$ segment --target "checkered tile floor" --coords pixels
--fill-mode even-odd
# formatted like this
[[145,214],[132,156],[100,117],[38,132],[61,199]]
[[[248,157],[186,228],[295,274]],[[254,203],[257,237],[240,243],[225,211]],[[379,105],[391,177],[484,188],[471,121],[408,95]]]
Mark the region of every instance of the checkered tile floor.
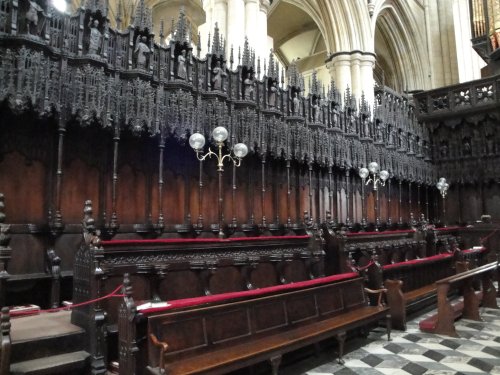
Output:
[[365,375],[385,374],[404,375],[408,374],[417,375],[427,374],[454,375],[500,374],[500,310],[481,308],[481,315],[484,321],[480,322],[461,319],[455,323],[459,338],[423,333],[418,328],[419,321],[435,313],[435,310],[423,315],[416,317],[408,323],[408,328],[406,332],[392,331],[392,341],[388,342],[384,329],[378,328],[371,332],[367,339],[356,339],[347,344],[344,357],[345,364],[341,365],[337,363],[333,349],[314,358],[284,369],[279,373],[285,375],[329,375],[333,374],[344,375],[360,374]]

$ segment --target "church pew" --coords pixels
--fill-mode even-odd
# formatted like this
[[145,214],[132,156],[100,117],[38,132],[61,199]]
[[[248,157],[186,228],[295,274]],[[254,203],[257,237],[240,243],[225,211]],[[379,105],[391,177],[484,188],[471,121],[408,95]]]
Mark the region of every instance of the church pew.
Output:
[[[208,296],[196,299],[169,301],[170,307],[150,308],[138,311],[134,301],[128,277],[124,280],[124,299],[120,307],[119,322],[119,368],[122,375],[138,373],[146,367],[151,374],[160,374],[162,369],[168,374],[221,374],[264,361],[270,361],[273,374],[277,374],[282,355],[286,353],[331,337],[337,338],[339,359],[341,363],[346,332],[385,319],[387,323],[387,334],[390,341],[390,327],[389,308],[382,305],[368,306],[363,279],[356,273],[347,273],[303,282],[236,293]],[[384,292],[380,290],[372,293]]]
[[[129,273],[135,284],[134,297],[143,300],[171,300],[256,289],[314,279],[323,275],[323,251],[317,238],[311,233],[294,236],[270,236],[216,239],[199,239],[195,238],[142,240],[121,240],[101,241],[93,221],[91,202],[87,201],[84,209],[83,232],[84,241],[76,254],[74,265],[73,304],[94,300],[109,293],[121,284],[124,273]],[[116,333],[117,314],[119,301],[107,299],[88,306],[73,308],[71,322],[86,330],[89,338],[88,349],[91,353],[93,366],[100,368],[106,360],[108,342]]]
[[[496,290],[492,280],[492,273],[498,272],[498,260],[473,269],[458,273],[455,275],[436,281],[438,305],[437,315],[420,323],[420,328],[422,331],[458,337],[455,327],[454,322],[458,316],[468,319],[475,320],[481,320],[479,309],[481,302],[484,307],[494,308],[498,309],[496,298]],[[453,306],[449,296],[452,290],[458,290],[463,299],[460,312]],[[481,292],[477,293],[473,287],[474,279],[480,276],[481,284]]]
[[467,260],[473,265],[477,264],[484,256],[486,249],[482,247],[480,248],[441,254],[387,265],[380,265],[376,258],[367,270],[368,277],[367,286],[375,288],[384,286],[387,290],[387,303],[391,308],[392,324],[395,329],[406,330],[406,315],[417,310],[421,307],[434,303],[437,295],[436,281],[452,275],[456,272],[455,260]]

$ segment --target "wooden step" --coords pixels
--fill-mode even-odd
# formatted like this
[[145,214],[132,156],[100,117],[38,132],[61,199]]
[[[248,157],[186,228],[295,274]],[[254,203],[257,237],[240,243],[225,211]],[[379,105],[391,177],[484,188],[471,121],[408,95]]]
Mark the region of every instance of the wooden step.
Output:
[[11,364],[10,369],[10,375],[43,375],[70,374],[75,375],[84,374],[89,365],[90,355],[84,351],[77,351],[75,352],[67,353],[53,356],[40,358]]
[[83,329],[70,323],[70,312],[63,311],[58,313],[44,314],[12,319],[11,336],[12,341],[11,354],[11,363],[15,363],[32,360],[85,350],[85,333]]

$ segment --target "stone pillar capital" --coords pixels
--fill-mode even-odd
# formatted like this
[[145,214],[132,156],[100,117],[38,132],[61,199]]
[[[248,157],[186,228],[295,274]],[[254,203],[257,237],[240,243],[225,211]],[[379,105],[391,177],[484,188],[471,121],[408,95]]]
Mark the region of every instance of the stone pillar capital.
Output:
[[331,59],[330,62],[333,66],[349,66],[351,63],[351,55],[349,54],[338,54]]
[[371,54],[363,54],[360,58],[360,65],[364,67],[367,67],[374,68],[376,60],[376,59],[375,55]]
[[269,10],[271,4],[269,0],[261,0],[259,1],[260,5],[260,11],[263,12],[267,14]]

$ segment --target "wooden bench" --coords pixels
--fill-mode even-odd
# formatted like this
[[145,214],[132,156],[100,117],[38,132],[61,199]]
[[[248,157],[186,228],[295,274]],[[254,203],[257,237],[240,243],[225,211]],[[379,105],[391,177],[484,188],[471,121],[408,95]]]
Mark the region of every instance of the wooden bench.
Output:
[[[312,233],[305,232],[300,235],[266,236],[219,239],[215,238],[164,238],[144,240],[133,239],[102,241],[94,224],[91,202],[87,201],[84,209],[83,234],[84,241],[76,253],[74,264],[73,303],[78,304],[85,301],[94,300],[111,292],[121,284],[125,273],[130,274],[135,286],[134,297],[143,300],[174,300],[208,295],[242,291],[308,280],[323,276],[323,251],[320,240]],[[107,360],[108,345],[115,338],[118,306],[118,300],[109,299],[72,309],[72,323],[85,329],[88,334],[87,348],[92,355],[92,366],[102,371]]]
[[120,374],[126,375],[140,373],[146,368],[152,374],[160,374],[163,368],[167,374],[221,374],[268,360],[271,365],[273,374],[277,374],[283,354],[331,337],[337,338],[339,361],[342,361],[345,337],[347,331],[368,325],[383,319],[387,319],[387,334],[390,341],[390,325],[389,308],[383,305],[368,306],[363,279],[354,273],[349,273],[286,285],[242,292],[228,296],[210,296],[200,298],[196,301],[171,301],[170,307],[137,311],[127,277],[124,282],[124,300],[120,308],[119,331]]
[[375,262],[368,270],[368,286],[374,288],[382,286],[387,289],[387,302],[391,309],[392,327],[401,330],[406,330],[407,314],[436,302],[437,294],[436,281],[452,275],[456,272],[455,267],[455,260],[458,258],[470,260],[472,265],[480,262],[486,249],[478,248],[479,249],[461,251],[454,254],[448,253],[381,266]]
[[[454,321],[460,315],[465,319],[480,320],[479,307],[482,301],[482,306],[498,309],[496,298],[496,290],[492,280],[492,273],[498,271],[498,260],[479,267],[436,281],[438,305],[438,312],[433,323],[426,327],[420,326],[423,331],[430,332],[457,337]],[[452,289],[458,289],[463,299],[463,307],[459,315],[448,297]],[[481,293],[476,293],[473,287],[474,278],[481,276]]]

